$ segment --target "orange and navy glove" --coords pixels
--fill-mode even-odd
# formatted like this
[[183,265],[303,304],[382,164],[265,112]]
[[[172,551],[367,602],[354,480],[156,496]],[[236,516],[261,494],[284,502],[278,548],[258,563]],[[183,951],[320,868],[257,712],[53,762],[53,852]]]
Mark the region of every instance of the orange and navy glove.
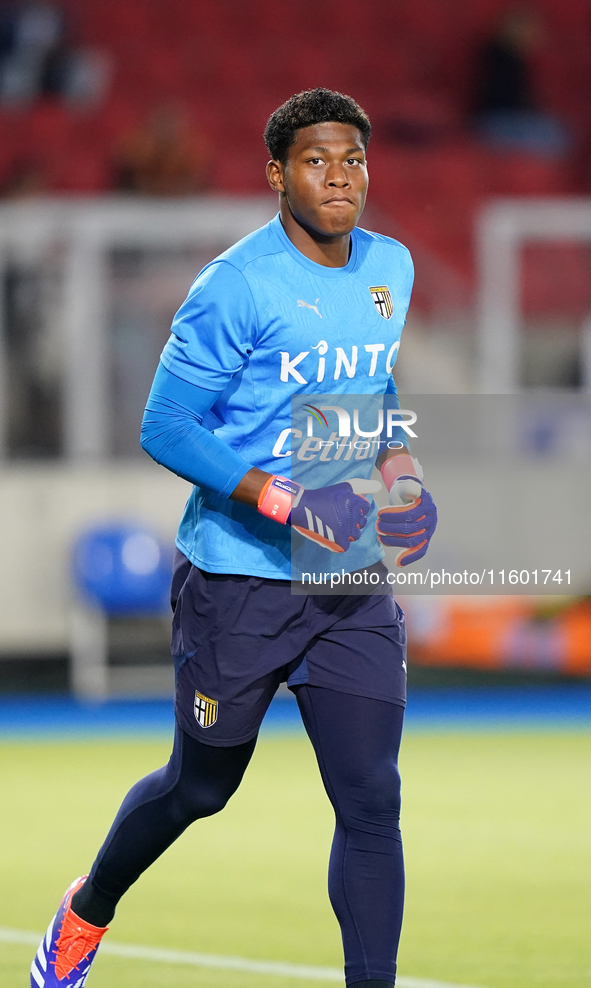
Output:
[[367,515],[371,507],[371,502],[361,495],[362,490],[366,493],[374,492],[379,485],[371,481],[356,479],[317,489],[307,489],[295,482],[280,476],[271,476],[263,487],[258,500],[258,510],[263,514],[283,524],[289,525],[305,537],[334,552],[345,552],[351,543],[358,539],[367,523]]
[[401,548],[396,557],[397,566],[406,566],[420,559],[425,555],[437,523],[437,511],[431,496],[422,485],[422,471],[417,461],[408,454],[398,454],[385,460],[381,467],[381,473],[389,493],[390,506],[379,510],[376,525],[379,540],[383,545]]

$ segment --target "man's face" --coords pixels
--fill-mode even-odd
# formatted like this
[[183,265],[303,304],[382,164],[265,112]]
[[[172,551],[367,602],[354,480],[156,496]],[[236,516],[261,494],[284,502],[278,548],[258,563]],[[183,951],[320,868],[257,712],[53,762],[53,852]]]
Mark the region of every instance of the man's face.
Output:
[[368,178],[364,147],[359,129],[347,124],[327,122],[300,129],[297,133],[295,142],[289,149],[286,165],[271,161],[266,169],[271,187],[285,194],[291,213],[299,224],[314,234],[330,238],[349,234],[355,226],[364,208],[368,184]]

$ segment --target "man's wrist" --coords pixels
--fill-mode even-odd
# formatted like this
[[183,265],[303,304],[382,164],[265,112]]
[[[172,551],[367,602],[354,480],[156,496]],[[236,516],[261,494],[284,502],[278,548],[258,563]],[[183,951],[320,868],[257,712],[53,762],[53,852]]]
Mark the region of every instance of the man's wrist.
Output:
[[382,451],[376,460],[376,466],[380,471],[386,460],[390,460],[394,456],[410,456],[410,451],[408,446],[403,446],[399,449],[383,449]]
[[384,449],[379,455],[376,460],[376,467],[381,470],[386,460],[390,460],[396,456],[410,456],[410,449],[406,446],[402,446],[398,449]]
[[300,500],[304,490],[303,486],[284,477],[274,474],[264,485],[259,496],[257,507],[262,514],[277,521],[282,524],[288,524],[290,519],[292,509]]
[[384,460],[380,468],[381,475],[387,490],[390,492],[394,484],[400,477],[416,477],[420,483],[422,480],[422,470],[417,460],[412,457],[408,451],[400,455]]
[[260,496],[264,486],[272,479],[273,475],[257,468],[253,466],[244,476],[230,495],[230,499],[245,503],[257,509]]

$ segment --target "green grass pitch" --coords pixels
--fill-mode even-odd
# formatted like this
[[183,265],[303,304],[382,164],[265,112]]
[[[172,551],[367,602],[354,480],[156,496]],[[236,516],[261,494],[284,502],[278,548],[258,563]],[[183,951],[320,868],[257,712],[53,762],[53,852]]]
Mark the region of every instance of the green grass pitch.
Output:
[[[403,745],[403,829],[407,859],[408,895],[400,958],[400,974],[486,988],[587,988],[591,983],[591,940],[589,936],[591,801],[591,734],[560,732],[407,732]],[[313,965],[341,966],[340,938],[327,898],[325,874],[333,817],[323,792],[311,751],[305,737],[266,737],[260,743],[241,789],[223,813],[193,826],[134,887],[121,903],[109,937],[119,942]],[[123,794],[136,779],[167,760],[166,741],[126,740],[0,744],[0,926],[24,930],[44,930],[66,884],[89,866]],[[287,978],[126,960],[99,954],[88,983],[91,988],[292,988],[303,983]],[[28,946],[0,943],[0,985],[4,988],[25,988],[32,951]]]

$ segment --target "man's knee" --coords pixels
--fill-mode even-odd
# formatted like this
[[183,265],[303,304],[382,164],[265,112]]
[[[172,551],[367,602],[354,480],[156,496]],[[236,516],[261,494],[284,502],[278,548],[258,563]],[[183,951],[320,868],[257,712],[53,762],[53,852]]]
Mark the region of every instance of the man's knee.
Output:
[[200,786],[197,791],[191,787],[182,787],[178,794],[183,803],[186,812],[192,821],[214,815],[223,809],[235,791],[235,787],[230,787],[222,783],[218,785]]
[[361,824],[372,830],[374,825],[379,828],[385,825],[397,828],[400,816],[401,798],[400,776],[395,762],[376,766],[371,773],[355,780],[351,780],[346,793],[342,793],[339,802],[339,811],[344,824],[357,829]]
[[167,769],[167,776],[170,781],[178,812],[182,814],[187,823],[220,812],[239,786],[256,742],[256,738],[237,746],[229,747],[209,746],[185,734],[181,733]]

